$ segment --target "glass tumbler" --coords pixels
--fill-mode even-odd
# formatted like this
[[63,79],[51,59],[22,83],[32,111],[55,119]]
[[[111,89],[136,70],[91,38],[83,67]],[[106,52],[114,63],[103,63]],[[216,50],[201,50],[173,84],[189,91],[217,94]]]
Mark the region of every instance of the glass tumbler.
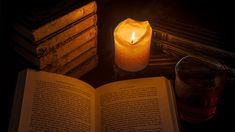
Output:
[[175,81],[175,89],[176,93],[177,105],[181,119],[190,122],[194,123],[198,123],[206,121],[212,118],[215,114],[219,96],[224,85],[226,74],[224,65],[216,61],[210,59],[190,56],[185,56],[176,64],[175,69],[176,76]]

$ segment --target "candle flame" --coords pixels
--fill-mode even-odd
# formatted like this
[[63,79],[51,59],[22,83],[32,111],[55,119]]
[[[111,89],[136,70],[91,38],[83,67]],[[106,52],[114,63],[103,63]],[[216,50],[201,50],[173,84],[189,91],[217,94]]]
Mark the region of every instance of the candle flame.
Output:
[[135,32],[132,32],[131,39],[131,44],[133,44],[135,39]]

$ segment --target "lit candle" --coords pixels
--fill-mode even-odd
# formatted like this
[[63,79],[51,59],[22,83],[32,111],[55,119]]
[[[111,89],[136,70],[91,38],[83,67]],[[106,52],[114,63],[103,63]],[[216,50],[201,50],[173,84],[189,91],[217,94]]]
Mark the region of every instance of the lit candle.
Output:
[[135,71],[139,71],[145,68],[147,65],[149,61],[150,51],[151,38],[152,34],[152,29],[150,26],[148,21],[143,21],[143,22],[132,20],[134,19],[127,18],[127,19],[123,21],[116,27],[114,31],[115,55],[115,62],[118,67],[124,70],[133,72]]

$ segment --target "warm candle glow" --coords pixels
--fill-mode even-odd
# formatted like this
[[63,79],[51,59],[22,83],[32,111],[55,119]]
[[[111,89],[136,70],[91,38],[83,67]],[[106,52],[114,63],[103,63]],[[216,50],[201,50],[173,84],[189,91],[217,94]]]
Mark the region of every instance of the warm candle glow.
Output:
[[148,21],[137,21],[129,18],[118,24],[114,31],[114,38],[115,46],[114,44],[115,51],[114,55],[115,60],[115,64],[120,68],[124,70],[133,72],[142,70],[143,69],[148,65],[150,53],[150,46],[151,42],[152,30]]
[[132,32],[131,39],[131,44],[134,44],[135,36],[135,32]]

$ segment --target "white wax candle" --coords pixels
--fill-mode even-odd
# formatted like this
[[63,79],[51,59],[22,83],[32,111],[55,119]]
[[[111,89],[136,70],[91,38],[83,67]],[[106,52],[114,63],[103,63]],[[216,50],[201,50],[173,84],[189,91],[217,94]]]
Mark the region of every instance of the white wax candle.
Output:
[[152,32],[152,29],[149,24],[147,20],[142,22],[133,20],[134,19],[127,18],[127,19],[123,21],[115,28],[114,33],[114,39],[115,47],[114,45],[115,51],[115,62],[117,66],[124,70],[133,72],[135,71],[139,71],[143,69],[147,66],[149,60],[150,52],[150,48]]

